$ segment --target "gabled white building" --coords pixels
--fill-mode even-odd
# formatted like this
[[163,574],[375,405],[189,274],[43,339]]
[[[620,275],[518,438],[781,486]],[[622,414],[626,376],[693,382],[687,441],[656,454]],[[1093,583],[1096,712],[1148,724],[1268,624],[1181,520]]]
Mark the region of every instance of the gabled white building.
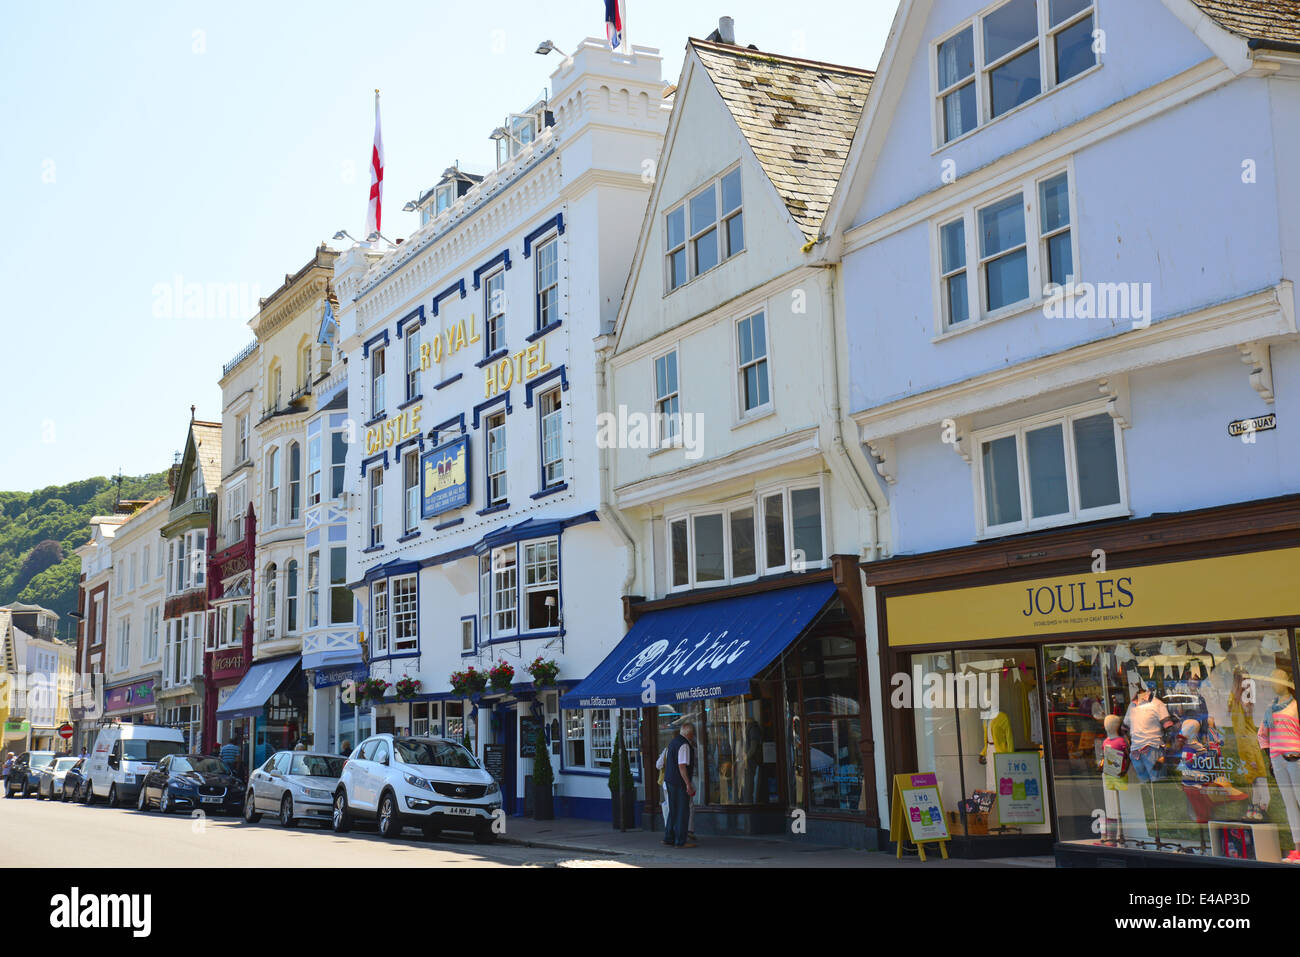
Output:
[[156,693],[161,684],[165,579],[165,546],[160,532],[168,520],[169,503],[161,498],[139,505],[116,530],[113,540],[113,559],[105,657],[104,716],[107,720],[157,724]]
[[[849,410],[889,492],[888,529],[895,557],[865,568],[880,631],[872,655],[874,695],[887,702],[913,674],[992,682],[999,708],[911,706],[900,695],[882,714],[876,779],[883,813],[892,773],[936,772],[946,824],[969,853],[1075,852],[1098,843],[1103,795],[1092,749],[1106,714],[1125,715],[1136,691],[1149,688],[1179,717],[1213,718],[1227,739],[1233,786],[1250,795],[1261,859],[1270,840],[1286,854],[1300,836],[1300,803],[1270,784],[1252,732],[1275,697],[1270,675],[1292,675],[1300,550],[1293,548],[1300,507],[1300,358],[1295,280],[1300,271],[1300,195],[1293,172],[1300,163],[1300,3],[1207,0],[903,0],[821,242],[842,265],[845,341],[851,372]],[[1103,813],[1127,836],[1111,845],[1209,853],[1213,834],[1204,812],[1175,793],[1163,797],[1158,824],[1137,787]],[[1241,681],[1265,681],[1257,705],[1242,705]]]
[[[738,46],[723,22],[716,41],[689,41],[666,140],[617,324],[601,342],[606,356],[609,493],[636,544],[625,640],[593,676],[564,700],[601,714],[614,705],[642,710],[642,759],[651,764],[686,719],[696,725],[699,768],[695,830],[704,833],[790,833],[793,817],[806,816],[808,839],[866,846],[875,841],[876,813],[859,560],[875,554],[876,477],[854,441],[845,405],[848,370],[837,341],[834,271],[820,267],[813,246],[873,81],[873,73]],[[648,790],[647,820],[657,820],[659,796],[653,783]]]
[[[562,687],[584,677],[622,633],[620,597],[627,573],[627,541],[602,510],[596,437],[597,360],[592,341],[615,317],[635,239],[667,117],[657,51],[634,46],[631,55],[614,54],[600,40],[588,39],[553,72],[548,97],[509,117],[496,131],[498,166],[475,181],[453,168],[421,202],[432,211],[408,241],[377,258],[364,246],[343,254],[336,266],[341,348],[348,358],[347,410],[356,427],[344,479],[349,502],[348,579],[356,587],[370,677],[396,685],[405,675],[421,684],[413,699],[398,701],[392,686],[377,707],[374,729],[463,736],[500,774],[508,812],[523,811],[537,728],[546,728],[556,775],[559,814],[606,815],[611,728],[587,723],[582,711],[562,736],[557,689],[535,688],[525,667],[538,658],[556,662]],[[505,689],[469,697],[451,688],[451,674],[473,667],[480,674],[502,660],[515,670]]]

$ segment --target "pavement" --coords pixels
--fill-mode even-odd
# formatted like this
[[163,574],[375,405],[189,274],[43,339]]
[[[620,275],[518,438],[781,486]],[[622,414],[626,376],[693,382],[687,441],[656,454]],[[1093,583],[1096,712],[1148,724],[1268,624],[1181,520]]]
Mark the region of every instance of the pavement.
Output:
[[1054,868],[1053,857],[1025,857],[975,860],[943,859],[937,847],[927,849],[927,863],[912,855],[897,859],[894,852],[869,852],[813,843],[796,837],[733,837],[699,836],[697,848],[669,849],[662,844],[662,833],[638,830],[618,831],[608,822],[571,819],[536,821],[528,818],[508,817],[506,833],[498,839],[503,843],[583,855],[606,855],[614,862],[625,862],[639,866],[676,867],[755,867],[880,868]]

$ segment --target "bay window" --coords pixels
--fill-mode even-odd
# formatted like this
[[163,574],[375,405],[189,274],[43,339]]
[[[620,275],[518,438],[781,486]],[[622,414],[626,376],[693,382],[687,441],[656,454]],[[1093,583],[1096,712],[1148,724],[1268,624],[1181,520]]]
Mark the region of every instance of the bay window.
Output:
[[316,628],[319,624],[319,603],[320,595],[319,590],[320,552],[311,552],[307,558],[306,606],[307,628]]
[[371,591],[371,625],[372,657],[388,654],[388,580],[381,580],[373,583]]
[[524,597],[525,629],[532,630],[555,627],[558,621],[559,579],[559,563],[558,538],[523,544],[524,566]]
[[756,578],[761,567],[765,574],[793,569],[799,572],[806,565],[823,565],[826,558],[820,484],[767,490],[750,499],[723,506],[696,509],[687,514],[667,517],[666,530],[670,590],[742,582]]
[[309,439],[308,446],[308,470],[307,503],[308,507],[319,504],[321,497],[321,435],[316,435]]
[[1123,477],[1122,440],[1119,424],[1097,402],[1076,408],[977,433],[973,437],[979,456],[974,475],[979,503],[978,526],[981,535],[1000,535],[1128,514]]
[[517,551],[514,545],[492,551],[492,588],[493,632],[498,634],[516,631],[517,625]]
[[564,767],[571,769],[601,771],[609,770],[612,762],[614,743],[621,715],[623,745],[635,778],[640,776],[640,714],[635,709],[597,709],[567,710],[562,713]]
[[354,620],[354,600],[351,590],[347,587],[346,564],[346,546],[331,546],[330,553],[330,624],[352,624]]
[[418,596],[417,575],[391,578],[390,583],[390,591],[392,610],[392,645],[394,653],[418,651]]
[[332,499],[338,500],[343,495],[348,439],[346,430],[331,431],[331,474],[330,495]]

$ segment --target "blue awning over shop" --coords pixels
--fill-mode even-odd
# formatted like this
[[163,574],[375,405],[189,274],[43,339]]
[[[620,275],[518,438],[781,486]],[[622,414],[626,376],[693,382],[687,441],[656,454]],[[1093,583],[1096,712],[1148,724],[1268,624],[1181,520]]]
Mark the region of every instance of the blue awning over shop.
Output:
[[648,680],[654,683],[654,703],[662,704],[746,694],[751,679],[780,655],[813,621],[837,589],[832,582],[821,582],[645,613],[610,655],[560,702],[563,709],[644,707]]
[[[350,649],[331,649],[305,654],[302,658],[302,666],[304,670],[334,669],[352,665],[361,665],[363,661],[359,647]],[[323,687],[318,683],[316,687]]]
[[224,707],[218,710],[216,716],[218,720],[252,717],[260,715],[271,695],[275,693],[301,660],[297,655],[280,659],[253,663]]

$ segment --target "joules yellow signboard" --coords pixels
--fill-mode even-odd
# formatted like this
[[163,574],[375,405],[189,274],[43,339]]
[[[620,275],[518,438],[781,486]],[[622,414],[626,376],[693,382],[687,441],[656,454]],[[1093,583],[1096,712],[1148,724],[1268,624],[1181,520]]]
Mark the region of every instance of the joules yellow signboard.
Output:
[[891,597],[886,602],[889,645],[894,647],[1030,637],[1043,635],[1300,616],[1300,547],[1146,566]]

